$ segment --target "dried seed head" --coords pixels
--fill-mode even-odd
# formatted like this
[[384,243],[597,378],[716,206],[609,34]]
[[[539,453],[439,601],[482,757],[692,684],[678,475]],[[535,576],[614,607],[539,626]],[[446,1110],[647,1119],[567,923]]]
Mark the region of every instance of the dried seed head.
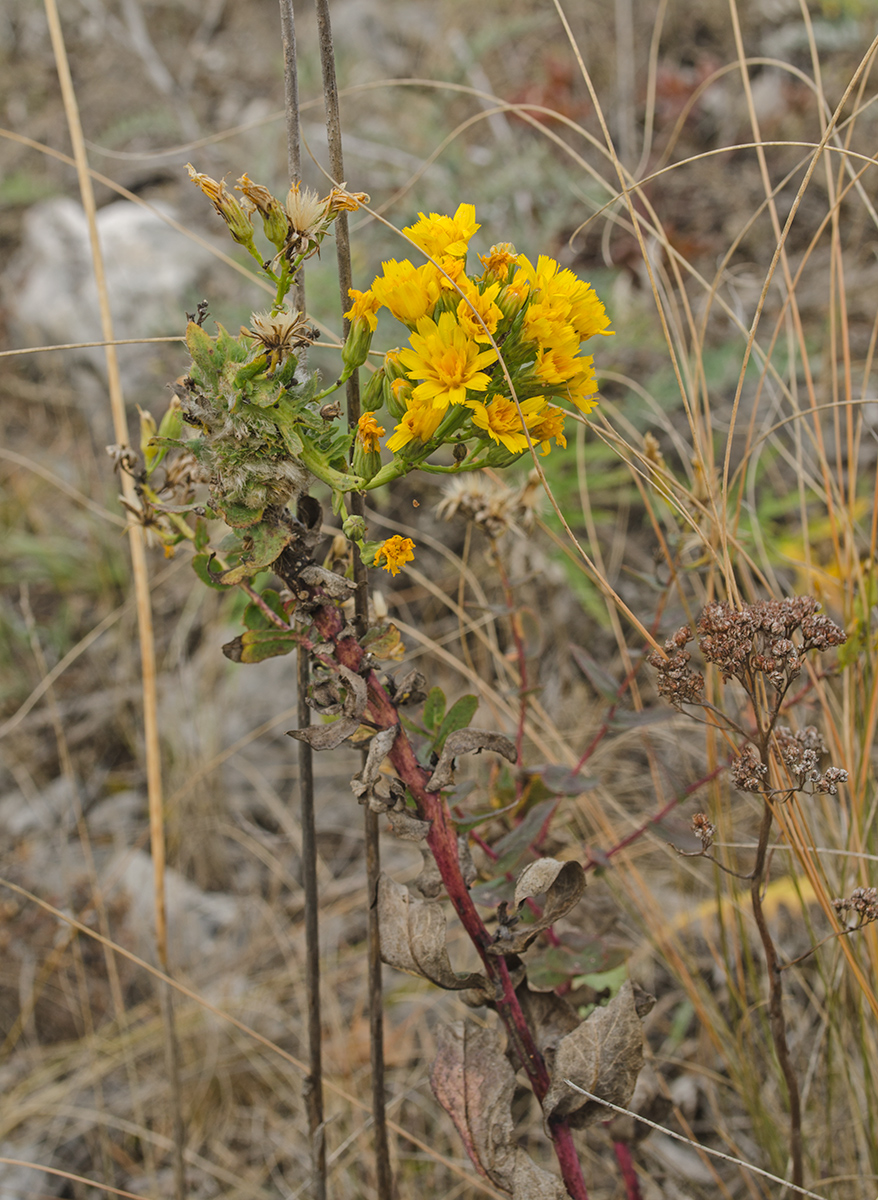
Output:
[[878,890],[874,887],[858,887],[852,892],[850,897],[833,900],[832,904],[837,912],[851,912],[857,915],[858,927],[878,919]]
[[765,783],[768,772],[767,766],[761,762],[753,748],[749,746],[745,746],[731,767],[730,771],[733,782],[738,789],[746,792],[761,793],[765,790]]
[[692,831],[699,839],[701,843],[703,851],[707,851],[713,843],[716,831],[715,825],[711,822],[703,812],[698,812],[692,816]]
[[664,645],[665,655],[653,651],[646,656],[646,661],[658,671],[657,687],[659,694],[665,697],[678,709],[685,704],[701,704],[705,682],[701,674],[693,671],[688,665],[692,655],[684,648],[695,636],[687,626],[682,626]]

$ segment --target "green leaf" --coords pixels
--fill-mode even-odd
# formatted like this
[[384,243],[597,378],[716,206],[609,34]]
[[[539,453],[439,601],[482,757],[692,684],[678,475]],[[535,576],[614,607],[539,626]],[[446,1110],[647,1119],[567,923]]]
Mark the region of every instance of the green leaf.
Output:
[[[562,944],[542,948],[528,957],[528,978],[532,986],[541,991],[569,982],[573,977],[594,977],[599,973],[611,971],[624,962],[624,952],[618,948],[610,948],[600,939],[593,939],[584,934],[571,931],[563,934]],[[607,984],[602,983],[600,990]]]
[[442,689],[437,686],[431,689],[425,702],[423,720],[425,728],[432,732],[437,730],[445,714],[446,706],[446,698]]
[[215,386],[218,380],[223,358],[218,354],[216,344],[206,331],[195,323],[190,321],[187,327],[186,336],[186,344],[194,364],[198,367],[205,383],[209,386]]
[[226,523],[233,528],[248,528],[260,522],[263,516],[264,508],[252,509],[243,505],[226,502],[217,502],[216,506]]
[[250,351],[249,341],[243,337],[239,338],[233,337],[221,324],[217,322],[218,335],[216,341],[217,347],[221,353],[223,361],[241,362],[245,361]]
[[193,569],[201,581],[211,588],[218,590],[227,590],[228,585],[221,582],[220,577],[221,573],[211,573],[210,564],[215,555],[204,553],[195,555],[192,560]]
[[458,700],[447,713],[442,721],[434,743],[434,750],[441,754],[445,741],[449,734],[457,730],[468,727],[478,708],[479,704],[478,698],[473,695],[465,695]]
[[[252,602],[244,610],[243,621],[248,630],[264,630],[277,628],[258,605]],[[262,599],[270,609],[287,622],[288,618],[283,608],[279,593],[273,589],[267,589],[260,594]]]
[[203,552],[207,547],[209,543],[209,533],[208,524],[204,517],[198,516],[195,522],[195,530],[194,545],[197,552]]
[[287,632],[273,628],[261,630],[249,630],[222,647],[223,654],[232,661],[244,663],[257,663],[271,657],[286,655],[297,648],[297,635],[292,631]]

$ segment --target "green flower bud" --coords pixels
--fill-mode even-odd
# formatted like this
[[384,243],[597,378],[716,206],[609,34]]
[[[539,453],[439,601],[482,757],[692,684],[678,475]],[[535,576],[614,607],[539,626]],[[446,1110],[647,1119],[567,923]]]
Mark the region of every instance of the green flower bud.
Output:
[[350,515],[344,521],[342,527],[342,531],[348,540],[359,542],[365,537],[366,529],[366,523],[364,518],[359,515]]
[[361,401],[363,410],[375,412],[381,409],[385,401],[384,393],[385,371],[383,367],[371,373],[362,394]]
[[348,336],[342,349],[342,359],[348,375],[361,366],[366,361],[372,341],[373,327],[365,317],[357,317],[352,320]]

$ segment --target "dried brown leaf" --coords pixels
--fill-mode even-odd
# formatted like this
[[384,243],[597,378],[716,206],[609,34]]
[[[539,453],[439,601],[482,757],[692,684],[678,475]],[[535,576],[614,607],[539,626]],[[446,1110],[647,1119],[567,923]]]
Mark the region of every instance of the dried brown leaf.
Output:
[[545,893],[546,899],[542,914],[535,920],[516,929],[510,925],[501,923],[497,935],[497,940],[487,951],[496,955],[518,954],[525,950],[541,931],[549,927],[562,917],[579,901],[586,887],[586,875],[580,863],[573,861],[562,862],[552,858],[543,858],[529,865],[522,871],[516,884],[514,896],[515,906],[518,910],[527,898]]
[[303,729],[288,731],[288,735],[309,744],[315,750],[327,750],[336,748],[359,728],[359,720],[342,716],[331,724],[310,726]]
[[457,755],[468,753],[477,753],[483,750],[490,750],[500,754],[513,763],[516,759],[515,745],[511,740],[500,733],[473,729],[459,729],[449,734],[445,740],[440,758],[426,787],[428,792],[435,792],[449,785],[452,781],[454,759]]
[[389,823],[394,834],[401,839],[416,842],[423,841],[429,834],[433,821],[426,821],[419,818],[411,811],[407,809],[396,810],[388,808],[387,813]]
[[631,980],[626,982],[607,1006],[598,1008],[574,1030],[559,1040],[555,1054],[552,1082],[543,1104],[544,1116],[569,1116],[573,1125],[580,1128],[607,1118],[607,1109],[570,1088],[566,1080],[621,1107],[627,1107],[643,1064],[643,1036]]
[[566,1200],[566,1191],[559,1180],[535,1164],[515,1142],[511,1106],[515,1088],[515,1074],[504,1054],[501,1036],[497,1030],[478,1026],[468,1021],[444,1027],[439,1032],[439,1048],[431,1074],[431,1084],[435,1095],[454,1123],[475,1166],[496,1185],[517,1200]]
[[382,873],[379,880],[377,897],[382,959],[385,963],[400,970],[425,978],[445,989],[456,990],[485,987],[485,977],[477,972],[458,974],[452,969],[446,946],[446,922],[443,910],[438,903],[421,899],[411,894],[409,889]]

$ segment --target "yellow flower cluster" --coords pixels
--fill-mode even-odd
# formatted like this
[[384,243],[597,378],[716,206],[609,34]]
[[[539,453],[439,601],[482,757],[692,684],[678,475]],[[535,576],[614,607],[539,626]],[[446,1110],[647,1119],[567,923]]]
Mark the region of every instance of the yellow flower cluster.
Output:
[[350,292],[354,304],[349,314],[371,321],[382,306],[409,328],[409,346],[388,355],[385,364],[397,425],[385,445],[394,453],[408,447],[426,449],[428,442],[476,440],[473,465],[499,464],[527,451],[529,438],[547,454],[552,440],[565,447],[564,411],[549,400],[567,401],[586,414],[595,406],[597,387],[592,357],[580,355],[581,344],[596,334],[610,334],[608,315],[591,286],[550,258],[540,255],[535,266],[509,243],[496,244],[480,261],[484,272],[476,278],[465,273],[469,241],[479,228],[473,205],[461,204],[453,216],[430,213],[402,232],[429,260],[419,267],[407,260],[386,262],[367,293]]

